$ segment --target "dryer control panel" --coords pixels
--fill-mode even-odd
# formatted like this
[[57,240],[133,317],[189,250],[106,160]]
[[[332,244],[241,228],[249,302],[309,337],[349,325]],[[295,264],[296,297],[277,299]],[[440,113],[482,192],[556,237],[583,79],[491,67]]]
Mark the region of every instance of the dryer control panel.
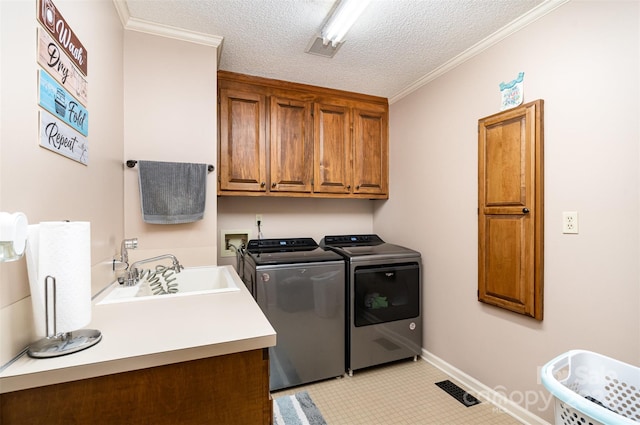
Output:
[[377,234],[361,234],[359,235],[350,235],[328,236],[324,237],[321,242],[321,246],[341,247],[356,246],[373,246],[385,243]]

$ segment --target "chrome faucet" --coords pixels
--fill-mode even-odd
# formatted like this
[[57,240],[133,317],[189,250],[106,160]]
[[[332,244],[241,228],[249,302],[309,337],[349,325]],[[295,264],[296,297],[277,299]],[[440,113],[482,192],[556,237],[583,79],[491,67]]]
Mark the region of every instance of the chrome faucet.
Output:
[[137,268],[142,264],[159,261],[165,259],[171,259],[173,263],[172,267],[175,272],[178,273],[184,268],[179,262],[175,256],[171,254],[165,254],[159,256],[137,261],[132,264],[128,268],[123,277],[122,280],[118,279],[118,281],[126,286],[131,286],[135,285],[139,282],[141,275],[140,270]]
[[[128,249],[136,249],[138,245],[138,238],[133,238],[131,239],[124,239],[121,244],[121,253],[119,258],[117,257],[113,259],[112,268],[113,271],[121,270],[125,270],[129,268],[128,257]],[[124,266],[124,268],[121,267]]]
[[172,268],[177,274],[184,268],[173,254],[167,254],[137,261],[130,265],[129,266],[128,249],[136,249],[138,246],[138,238],[132,238],[130,239],[124,239],[121,244],[121,252],[120,256],[113,259],[112,268],[113,271],[124,271],[117,278],[118,282],[126,286],[135,286],[139,281],[142,274],[138,268],[140,265],[151,262],[158,261],[165,259],[171,259],[173,263]]

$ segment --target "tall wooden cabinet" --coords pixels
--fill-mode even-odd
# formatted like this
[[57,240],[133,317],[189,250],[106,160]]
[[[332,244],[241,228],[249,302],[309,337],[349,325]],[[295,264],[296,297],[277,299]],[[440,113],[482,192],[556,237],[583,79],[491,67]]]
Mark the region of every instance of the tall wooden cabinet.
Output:
[[538,100],[479,120],[478,125],[479,136],[478,143],[478,227],[479,233],[478,300],[540,320],[543,320],[543,198],[543,100]]
[[274,196],[388,199],[388,101],[383,98],[220,71],[218,75],[219,99],[219,177],[218,194],[225,196]]

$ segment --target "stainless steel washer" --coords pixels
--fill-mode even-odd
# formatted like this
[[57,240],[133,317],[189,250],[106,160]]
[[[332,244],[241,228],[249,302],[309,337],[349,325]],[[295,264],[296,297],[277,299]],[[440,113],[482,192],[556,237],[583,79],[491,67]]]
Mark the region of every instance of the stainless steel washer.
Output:
[[277,333],[277,345],[270,348],[270,390],[273,391],[320,380],[345,375],[345,262],[342,256],[330,250],[322,250],[312,238],[295,238],[291,239],[262,239],[250,241],[244,259],[243,280]]

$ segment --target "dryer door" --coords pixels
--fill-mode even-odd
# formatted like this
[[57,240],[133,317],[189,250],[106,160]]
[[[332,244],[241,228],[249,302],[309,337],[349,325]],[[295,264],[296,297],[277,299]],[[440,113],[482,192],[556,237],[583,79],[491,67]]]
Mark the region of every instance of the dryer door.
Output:
[[399,264],[379,266],[370,266],[356,267],[354,275],[354,323],[356,327],[367,326],[377,324],[418,317],[420,313],[420,267],[418,263],[410,263],[406,264]]

